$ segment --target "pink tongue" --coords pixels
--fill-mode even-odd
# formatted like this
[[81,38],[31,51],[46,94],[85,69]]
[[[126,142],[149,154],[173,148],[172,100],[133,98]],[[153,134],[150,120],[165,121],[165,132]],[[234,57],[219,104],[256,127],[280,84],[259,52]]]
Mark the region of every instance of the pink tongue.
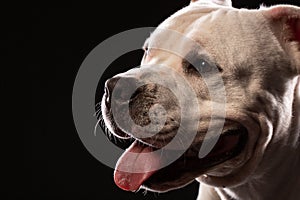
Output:
[[119,159],[116,165],[116,168],[114,174],[114,180],[116,184],[122,189],[128,191],[134,191],[138,190],[143,183],[159,168],[160,164],[160,160],[159,156],[152,152],[152,148],[147,146],[141,146],[135,141],[123,154]]

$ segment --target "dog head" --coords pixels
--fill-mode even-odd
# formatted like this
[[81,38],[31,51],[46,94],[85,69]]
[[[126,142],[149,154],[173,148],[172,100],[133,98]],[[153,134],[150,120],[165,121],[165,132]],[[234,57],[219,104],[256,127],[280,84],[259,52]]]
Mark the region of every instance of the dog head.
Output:
[[[291,120],[293,99],[296,82],[300,69],[300,9],[293,6],[278,6],[256,10],[236,9],[231,7],[231,1],[213,0],[194,1],[164,21],[151,35],[147,40],[144,47],[145,53],[140,67],[115,76],[107,81],[105,87],[105,94],[102,101],[102,112],[106,126],[115,136],[125,139],[131,138],[135,140],[118,161],[115,173],[115,181],[118,186],[126,190],[134,191],[142,187],[156,191],[166,191],[184,186],[195,179],[217,187],[238,185],[246,181],[259,166],[268,148],[270,142],[282,141],[287,143],[290,139],[281,133],[287,131]],[[201,154],[202,146],[212,146],[207,153]]]

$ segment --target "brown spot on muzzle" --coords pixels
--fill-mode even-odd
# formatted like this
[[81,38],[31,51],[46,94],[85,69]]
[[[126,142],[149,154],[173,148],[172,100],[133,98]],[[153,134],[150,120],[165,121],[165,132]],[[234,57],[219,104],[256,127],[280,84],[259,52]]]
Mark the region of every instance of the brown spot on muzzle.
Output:
[[[136,134],[143,134],[143,130],[141,133],[139,127],[145,127],[149,125],[155,130],[155,134],[141,138],[140,139],[148,143],[154,144],[158,140],[161,147],[161,141],[165,141],[167,144],[166,136],[169,133],[174,136],[181,120],[179,102],[175,95],[171,90],[161,85],[154,83],[149,83],[144,79],[139,79],[132,76],[117,76],[108,80],[105,85],[105,103],[107,107],[113,114],[119,116],[112,116],[112,121],[116,127],[115,128],[122,131],[117,131],[117,135],[122,134],[118,132],[125,132],[130,135],[137,138]],[[117,123],[114,122],[117,118],[119,119]],[[156,109],[159,107],[163,109]],[[129,121],[132,120],[133,124]],[[129,116],[132,119],[128,119]]]
[[[145,66],[138,69],[134,69],[118,75],[107,81],[106,86],[106,102],[107,106],[110,110],[107,116],[111,116],[107,121],[111,124],[115,125],[126,134],[146,143],[151,144],[158,148],[171,141],[178,131],[184,118],[194,118],[190,113],[194,113],[195,96],[193,98],[193,91],[183,78],[181,73],[164,66],[157,66],[153,67]],[[188,125],[183,127],[189,128]]]
[[[166,144],[175,136],[181,120],[179,103],[177,99],[171,90],[158,84],[147,84],[138,88],[130,100],[129,104],[129,108],[130,116],[136,125],[143,127],[147,126],[150,124],[154,126],[158,126],[164,119],[165,121],[163,128],[159,130],[155,134],[148,138],[140,138],[145,142],[151,144],[155,146],[162,146]],[[155,109],[158,105],[163,109]]]

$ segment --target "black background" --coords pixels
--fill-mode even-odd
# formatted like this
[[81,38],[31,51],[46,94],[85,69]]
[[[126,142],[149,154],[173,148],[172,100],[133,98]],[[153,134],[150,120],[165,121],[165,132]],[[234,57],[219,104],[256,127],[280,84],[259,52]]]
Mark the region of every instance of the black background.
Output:
[[[9,177],[5,181],[4,194],[8,200],[20,197],[25,197],[45,199],[59,198],[72,199],[120,199],[124,200],[131,199],[155,199],[159,200],[176,199],[196,199],[198,184],[194,183],[182,189],[162,194],[147,192],[146,196],[142,191],[135,193],[126,192],[117,188],[113,181],[113,170],[105,166],[90,155],[81,142],[77,134],[72,117],[72,89],[76,74],[83,60],[93,48],[109,37],[122,31],[134,28],[156,26],[171,14],[189,4],[189,0],[170,0],[132,1],[103,1],[99,4],[77,3],[54,5],[14,5],[2,13],[4,21],[6,21],[4,30],[8,34],[3,38],[7,44],[5,51],[9,56],[7,57],[10,63],[22,78],[18,90],[19,97],[29,100],[25,106],[27,114],[22,116],[24,140],[21,161],[17,161],[17,170],[8,173]],[[284,0],[280,1],[234,0],[233,7],[258,8],[260,4],[271,5],[282,3],[296,4],[295,2]],[[128,67],[138,65],[140,60],[141,52],[131,54],[116,64],[121,71],[125,71]],[[10,158],[10,160],[17,160],[21,156]],[[20,171],[20,165],[25,166]],[[29,84],[30,89],[24,88]],[[108,76],[114,72],[108,72]]]

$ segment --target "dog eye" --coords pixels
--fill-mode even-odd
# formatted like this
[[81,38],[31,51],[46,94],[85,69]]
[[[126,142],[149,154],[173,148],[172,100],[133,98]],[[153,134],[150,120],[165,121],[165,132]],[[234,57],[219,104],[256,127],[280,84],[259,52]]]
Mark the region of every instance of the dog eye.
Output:
[[211,69],[211,67],[209,63],[204,60],[201,59],[198,64],[199,65],[198,68],[200,72],[209,72]]
[[197,73],[197,72],[201,74],[202,73],[210,72],[212,67],[208,62],[203,59],[198,59],[200,60],[195,61],[192,63],[187,62],[185,65],[186,66],[185,68],[185,72],[190,73]]
[[192,63],[188,63],[186,68],[185,71],[185,72],[192,73],[207,73],[215,71],[214,68],[215,67],[217,67],[218,71],[220,72],[224,71],[218,66],[216,66],[207,61],[203,59],[198,59],[200,60],[197,60]]

